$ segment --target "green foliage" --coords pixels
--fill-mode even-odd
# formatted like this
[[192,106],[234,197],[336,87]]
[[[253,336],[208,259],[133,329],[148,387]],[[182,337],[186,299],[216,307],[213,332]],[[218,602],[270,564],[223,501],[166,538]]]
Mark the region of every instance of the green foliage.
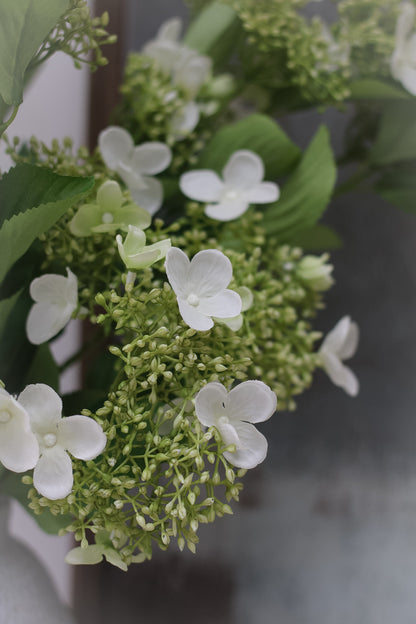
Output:
[[290,140],[277,123],[267,116],[258,114],[253,114],[235,123],[221,128],[210,141],[198,160],[197,167],[221,171],[232,153],[240,149],[248,149],[258,154],[263,161],[265,168],[266,179],[273,179],[285,174],[293,168],[299,160],[301,153],[300,149]]
[[20,0],[16,2],[12,0],[0,0],[0,96],[7,105],[14,106],[20,104],[23,98],[23,89],[25,74],[29,64],[44,40],[55,25],[59,18],[69,7],[69,0]]
[[228,58],[235,46],[236,40],[239,36],[241,30],[239,21],[236,13],[231,7],[221,2],[215,1],[206,7],[191,24],[184,39],[184,43],[192,49],[200,53],[210,56],[213,60],[215,66],[221,66]]
[[349,86],[351,99],[358,100],[384,100],[409,99],[412,97],[405,90],[397,86],[381,80],[373,79],[364,79],[351,82]]
[[385,173],[375,187],[375,192],[384,199],[396,207],[409,213],[416,214],[416,174],[413,166],[411,170],[399,170],[395,172]]
[[336,167],[329,140],[329,134],[327,128],[322,126],[317,132],[304,154],[302,159],[292,175],[282,189],[281,196],[278,201],[265,207],[263,223],[267,234],[277,238],[278,242],[290,242],[303,231],[313,226],[322,215],[329,202],[336,181]]
[[373,165],[386,165],[392,163],[409,160],[416,158],[416,108],[414,98],[407,100],[390,102],[386,103],[381,120],[379,132],[370,154],[370,160]]
[[36,238],[50,228],[67,210],[70,206],[78,201],[93,188],[95,181],[91,178],[74,178],[60,176],[46,169],[31,165],[21,164],[9,171],[0,181],[0,194],[2,198],[2,212],[0,234],[0,283],[4,278],[7,272],[16,261],[25,253]]
[[316,224],[308,229],[301,231],[298,235],[294,237],[293,244],[302,248],[303,250],[313,252],[318,252],[330,250],[335,250],[341,248],[343,245],[341,238],[332,228],[322,224]]

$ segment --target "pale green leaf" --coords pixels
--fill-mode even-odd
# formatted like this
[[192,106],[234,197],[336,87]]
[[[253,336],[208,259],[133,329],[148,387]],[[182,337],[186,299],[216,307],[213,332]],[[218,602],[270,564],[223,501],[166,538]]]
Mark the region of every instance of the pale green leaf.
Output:
[[24,76],[28,65],[42,43],[69,5],[69,0],[0,0],[0,96],[8,106],[21,104],[23,93]]
[[317,132],[304,154],[297,168],[283,187],[280,199],[265,209],[263,223],[267,234],[272,235],[282,242],[290,242],[303,231],[313,226],[321,216],[329,203],[336,179],[336,167],[330,143],[330,137],[327,128],[322,126]]
[[0,196],[2,200],[0,223],[0,283],[4,278],[7,272],[11,267],[28,249],[34,240],[41,234],[49,229],[66,211],[72,205],[77,202],[94,187],[94,178],[81,178],[57,175],[48,169],[27,164],[23,164],[14,168],[0,180]]
[[385,99],[407,99],[411,98],[408,92],[401,88],[379,80],[367,79],[365,80],[359,80],[352,82],[349,86],[352,99],[378,99],[376,100]]
[[253,114],[242,120],[224,127],[213,137],[200,157],[196,168],[212,169],[220,172],[231,155],[236,151],[242,149],[248,149],[258,154],[262,159],[265,166],[265,179],[273,180],[279,176],[285,174],[293,168],[299,159],[301,151],[286,135],[276,122],[263,114]]
[[231,7],[220,2],[215,1],[202,10],[192,23],[188,29],[184,39],[184,43],[191,48],[202,54],[210,56],[213,60],[216,66],[220,65],[229,55],[235,45],[237,36],[241,31],[240,22],[236,13]]

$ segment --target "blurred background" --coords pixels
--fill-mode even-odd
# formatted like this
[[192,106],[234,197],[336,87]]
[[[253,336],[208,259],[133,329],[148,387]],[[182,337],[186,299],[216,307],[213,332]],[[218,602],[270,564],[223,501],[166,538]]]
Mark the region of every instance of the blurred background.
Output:
[[[337,284],[326,296],[327,306],[317,320],[318,329],[327,332],[346,313],[358,322],[362,333],[358,353],[351,363],[362,387],[354,400],[332,385],[324,374],[317,376],[313,388],[299,399],[297,412],[277,414],[260,428],[269,440],[269,455],[265,463],[247,475],[240,505],[234,505],[235,515],[201,528],[197,554],[180,553],[173,547],[166,553],[155,552],[153,561],[134,566],[126,574],[108,565],[70,569],[61,562],[69,544],[60,538],[44,538],[15,514],[12,530],[38,548],[54,575],[61,597],[74,606],[79,624],[102,624],[133,621],[212,624],[414,624],[416,609],[416,383],[416,308],[415,219],[370,196],[350,194],[333,202],[324,220],[338,231],[346,246],[332,254]],[[136,50],[155,35],[160,23],[172,15],[188,16],[180,0],[96,0],[96,11],[111,11],[110,32],[119,32],[119,45],[105,50],[112,63],[91,76],[75,70],[70,60],[58,54],[33,82],[12,131],[25,137],[34,133],[43,140],[72,135],[77,145],[88,141],[93,146],[99,130],[109,124],[109,112],[115,103],[124,59],[129,50]],[[285,131],[303,148],[322,121],[330,127],[335,151],[345,135],[348,112],[329,109],[323,114],[298,113],[284,120]],[[73,328],[64,348],[72,349],[76,340],[77,328]],[[321,2],[318,9],[324,17],[330,9],[330,3]],[[76,384],[74,373],[62,383]]]

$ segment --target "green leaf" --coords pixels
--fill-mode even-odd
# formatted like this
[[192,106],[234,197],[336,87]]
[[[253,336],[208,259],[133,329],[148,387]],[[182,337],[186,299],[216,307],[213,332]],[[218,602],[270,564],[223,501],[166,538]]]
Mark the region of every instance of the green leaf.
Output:
[[375,190],[378,195],[396,207],[410,213],[416,214],[416,173],[409,171],[402,171],[384,175],[380,182],[376,185]]
[[12,296],[6,299],[0,301],[0,344],[2,344],[2,337],[7,326],[7,323],[11,313],[16,304],[17,301],[21,294],[21,290]]
[[45,507],[40,515],[35,514],[28,504],[28,492],[32,486],[23,484],[21,480],[23,474],[18,474],[8,471],[8,474],[2,478],[0,486],[0,492],[17,500],[34,519],[43,531],[49,534],[57,534],[61,529],[65,528],[72,522],[73,518],[70,514],[64,514],[55,516]]
[[67,10],[70,0],[0,0],[0,96],[7,105],[17,105],[21,103],[23,95],[23,88],[25,72],[31,60],[46,37],[53,28],[60,17]]
[[202,154],[197,164],[197,168],[203,168],[212,169],[220,172],[233,152],[242,149],[248,149],[258,154],[262,159],[265,166],[265,176],[267,180],[272,180],[289,172],[297,163],[301,154],[300,149],[290,140],[277,123],[267,116],[259,114],[253,114],[240,121],[222,128],[211,140]]
[[276,202],[265,207],[263,223],[267,234],[273,235],[281,242],[293,241],[301,232],[310,228],[316,223],[323,213],[330,199],[336,181],[336,166],[330,144],[330,136],[326,127],[321,126],[305,152],[298,166],[283,188],[280,199]]
[[0,283],[4,278],[7,272],[16,261],[25,253],[36,238],[50,228],[67,210],[72,205],[77,202],[94,187],[94,178],[81,178],[57,175],[48,169],[26,164],[22,164],[10,170],[0,181],[0,196],[2,200],[2,210],[0,220]]
[[401,88],[379,80],[366,79],[368,80],[359,80],[352,82],[349,86],[351,93],[351,99],[357,99],[405,99],[409,100],[411,97],[408,92]]
[[303,250],[308,251],[318,252],[339,249],[344,245],[338,233],[328,226],[321,224],[316,224],[308,229],[300,232],[292,241],[293,245],[300,246]]
[[202,54],[210,56],[217,67],[227,59],[234,47],[241,30],[240,22],[236,13],[231,7],[220,2],[215,1],[202,10],[192,23],[188,29],[184,39],[184,43],[191,48]]
[[411,100],[390,102],[385,105],[383,114],[381,120],[379,133],[370,154],[370,163],[377,165],[384,165],[400,161],[416,158],[416,99]]
[[31,365],[27,373],[25,382],[26,384],[43,383],[48,385],[53,388],[56,392],[59,392],[59,370],[48,344],[45,343],[39,346],[31,363]]

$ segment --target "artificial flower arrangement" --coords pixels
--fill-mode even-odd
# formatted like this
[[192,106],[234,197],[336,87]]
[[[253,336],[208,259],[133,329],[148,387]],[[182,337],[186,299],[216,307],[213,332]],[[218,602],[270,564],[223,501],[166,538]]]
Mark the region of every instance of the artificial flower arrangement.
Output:
[[[395,0],[338,0],[336,20],[330,26],[312,12],[316,3],[299,0],[195,0],[189,3],[193,18],[183,36],[180,19],[169,19],[141,51],[132,53],[127,61],[119,106],[92,154],[84,147],[74,154],[70,138],[47,147],[34,137],[27,142],[4,136],[15,165],[0,178],[0,322],[1,346],[0,433],[1,491],[20,499],[48,531],[72,532],[80,544],[66,556],[70,563],[96,563],[104,558],[121,569],[151,557],[154,544],[165,551],[172,542],[196,551],[198,525],[233,512],[229,503],[238,500],[244,474],[266,460],[267,440],[256,426],[283,409],[295,409],[295,397],[311,386],[315,370],[322,367],[333,382],[355,397],[359,380],[343,361],[355,355],[359,328],[346,314],[324,339],[313,326],[325,293],[334,283],[328,251],[341,244],[337,233],[318,222],[334,195],[365,185],[398,207],[414,211],[416,56],[415,3]],[[0,93],[1,133],[11,125],[22,99],[23,85],[36,67],[58,49],[95,68],[105,62],[100,47],[114,40],[107,32],[107,15],[92,19],[84,0],[47,0],[41,3],[0,1],[0,23],[8,25],[0,42]],[[327,128],[321,126],[303,153],[275,120],[296,110],[354,102],[344,153],[335,161]],[[84,319],[89,328],[79,353],[58,368],[48,346],[72,318]],[[83,390],[61,397],[58,393],[60,371],[77,359],[85,364]],[[337,166],[358,164],[349,180],[336,185]]]

